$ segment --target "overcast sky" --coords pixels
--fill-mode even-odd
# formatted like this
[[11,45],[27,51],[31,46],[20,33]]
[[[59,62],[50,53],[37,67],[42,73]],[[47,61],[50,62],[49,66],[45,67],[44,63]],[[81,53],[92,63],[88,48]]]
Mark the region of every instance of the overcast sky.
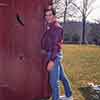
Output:
[[[95,0],[95,2],[91,5],[94,9],[90,14],[87,19],[88,21],[93,22],[98,19],[100,20],[100,0]],[[77,0],[75,1],[78,6],[79,4],[79,2],[83,0]],[[64,3],[65,1],[66,0],[62,0],[60,1]],[[64,19],[61,18],[60,20],[62,21]],[[65,5],[60,5],[64,8],[63,6]],[[79,18],[78,20],[80,20]]]
[[96,1],[93,6],[95,7],[94,11],[90,14],[88,20],[90,20],[90,21],[94,19],[98,19],[99,18],[100,20],[100,0],[96,0]]

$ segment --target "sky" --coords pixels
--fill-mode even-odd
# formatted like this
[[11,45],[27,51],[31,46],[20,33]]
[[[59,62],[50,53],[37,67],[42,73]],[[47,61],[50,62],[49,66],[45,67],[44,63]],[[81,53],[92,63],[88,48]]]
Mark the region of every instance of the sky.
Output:
[[[96,22],[94,21],[99,19],[100,21],[100,12],[99,14],[100,10],[100,0],[95,0],[95,2],[91,5],[94,9],[93,10],[89,15],[87,18],[87,21],[92,22]],[[76,0],[77,3],[76,4],[78,5],[80,1],[83,1],[81,0]],[[62,21],[64,19],[59,19]],[[64,2],[64,0],[61,1]],[[79,20],[81,19],[76,19]],[[63,7],[63,6],[62,5],[62,7]]]
[[93,6],[95,7],[95,8],[89,16],[87,20],[92,21],[95,19],[99,19],[100,21],[100,0],[96,0],[96,1]]

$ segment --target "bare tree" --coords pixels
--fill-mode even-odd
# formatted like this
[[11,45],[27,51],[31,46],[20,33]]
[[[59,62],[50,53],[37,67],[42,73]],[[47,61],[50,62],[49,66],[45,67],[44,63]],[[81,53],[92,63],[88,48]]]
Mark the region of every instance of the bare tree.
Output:
[[[67,14],[71,17],[70,13],[69,13],[66,11],[70,9],[67,8],[71,8],[68,6],[71,6],[71,3],[76,0],[65,0],[65,4],[64,17],[64,21],[63,19],[64,23],[65,26],[66,21],[66,16]],[[71,12],[71,9],[70,10]]]
[[[82,30],[81,43],[84,44],[86,43],[85,37],[86,39],[85,34],[86,36],[86,22],[88,17],[94,9],[93,6],[93,5],[96,0],[80,0],[81,1],[77,3],[80,5],[78,5],[74,2],[75,3],[72,2],[74,6],[78,9],[79,12],[77,12],[81,15],[82,21],[82,25],[83,29]],[[78,1],[79,1],[79,0],[75,0]]]
[[62,17],[63,19],[63,23],[64,21],[63,25],[64,25],[63,27],[65,28],[66,18],[70,17],[71,19],[71,17],[74,18],[79,18],[77,17],[82,18],[82,30],[81,39],[81,43],[84,44],[86,43],[86,24],[88,16],[92,13],[94,9],[93,5],[96,0],[54,0],[55,7],[58,12],[57,13],[57,17],[60,18]]
[[76,0],[53,0],[53,5],[57,12],[57,17],[59,18],[63,18],[64,23],[66,20],[67,15],[71,16],[69,12],[73,9],[70,8],[71,5],[72,7],[71,3]]
[[72,5],[71,5],[73,1],[76,1],[74,0],[53,0],[54,8],[56,9],[57,13],[58,20],[59,19],[63,19],[63,28],[65,28],[64,25],[65,27],[66,19],[67,19],[72,16],[73,16],[75,15],[69,13],[72,12],[74,8],[73,9],[74,5],[72,8]]

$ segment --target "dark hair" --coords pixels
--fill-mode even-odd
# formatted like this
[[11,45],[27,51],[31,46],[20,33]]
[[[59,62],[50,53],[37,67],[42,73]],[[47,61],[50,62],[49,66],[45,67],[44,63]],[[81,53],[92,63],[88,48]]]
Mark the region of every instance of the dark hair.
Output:
[[44,16],[46,12],[51,11],[52,11],[52,13],[55,17],[56,13],[55,9],[51,8],[52,9],[45,9],[44,12]]

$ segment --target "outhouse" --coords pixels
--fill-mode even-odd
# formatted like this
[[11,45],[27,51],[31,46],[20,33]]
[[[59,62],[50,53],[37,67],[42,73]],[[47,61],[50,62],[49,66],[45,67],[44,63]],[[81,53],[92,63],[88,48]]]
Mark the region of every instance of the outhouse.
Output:
[[0,0],[0,100],[35,100],[45,98],[49,98],[51,94],[48,79],[48,73],[46,70],[46,56],[41,53],[41,38],[45,30],[44,17],[44,9],[48,7],[49,3],[51,3],[51,0]]

